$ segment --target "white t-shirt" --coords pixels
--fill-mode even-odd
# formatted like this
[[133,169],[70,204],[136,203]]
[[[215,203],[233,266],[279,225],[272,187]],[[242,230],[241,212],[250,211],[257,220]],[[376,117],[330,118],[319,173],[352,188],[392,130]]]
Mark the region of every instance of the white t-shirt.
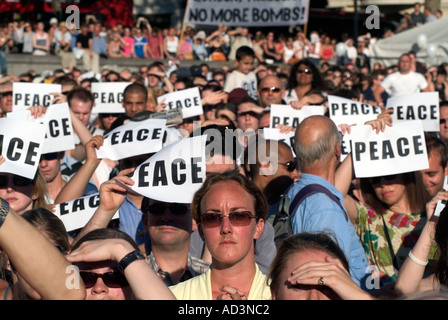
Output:
[[389,75],[383,80],[381,84],[389,95],[391,97],[404,94],[410,94],[417,93],[428,86],[428,84],[425,78],[422,74],[410,71],[408,74],[402,74],[398,71]]
[[244,74],[234,69],[226,79],[224,87],[224,92],[229,93],[236,88],[240,88],[244,89],[248,92],[249,96],[254,99],[258,99],[257,94],[257,79],[255,73],[251,71],[247,74]]

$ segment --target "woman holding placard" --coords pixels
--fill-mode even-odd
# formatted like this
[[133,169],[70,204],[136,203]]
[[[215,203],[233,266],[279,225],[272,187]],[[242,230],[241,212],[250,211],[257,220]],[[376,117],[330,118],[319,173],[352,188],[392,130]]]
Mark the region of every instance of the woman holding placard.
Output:
[[204,274],[170,287],[177,299],[184,300],[194,299],[207,300],[256,300],[271,299],[270,289],[266,280],[266,275],[262,274],[255,262],[254,243],[260,236],[264,228],[267,210],[267,203],[261,191],[249,180],[241,174],[234,172],[219,174],[211,174],[194,196],[191,207],[193,216],[197,222],[200,234],[207,246],[212,257],[211,268]]

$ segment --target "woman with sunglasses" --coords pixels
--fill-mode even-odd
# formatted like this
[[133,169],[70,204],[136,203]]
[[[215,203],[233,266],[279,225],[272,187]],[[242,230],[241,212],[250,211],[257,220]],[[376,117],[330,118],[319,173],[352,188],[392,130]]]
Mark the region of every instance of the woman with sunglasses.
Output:
[[296,63],[291,67],[290,75],[287,83],[286,92],[284,99],[287,104],[293,101],[300,101],[306,94],[309,90],[316,89],[325,92],[327,88],[326,83],[319,70],[312,62],[306,59],[302,59]]
[[51,209],[51,205],[46,200],[48,196],[47,186],[45,180],[37,170],[34,179],[29,179],[25,177],[11,173],[1,172],[1,164],[5,161],[4,157],[0,155],[0,198],[2,198],[9,202],[10,207],[19,214],[23,214],[25,211],[42,207],[47,209]]
[[148,264],[136,244],[129,235],[116,229],[108,228],[101,228],[91,231],[74,243],[71,252],[67,255],[67,259],[79,267],[81,277],[86,289],[86,300],[172,300],[174,296],[165,284]]
[[255,262],[254,243],[262,233],[266,217],[267,203],[261,191],[249,180],[241,174],[234,172],[227,172],[220,174],[210,174],[202,186],[195,194],[191,206],[192,214],[198,224],[199,232],[211,255],[212,262],[210,267],[204,274],[170,287],[177,299],[182,300],[256,300],[271,299],[271,293],[266,281],[266,277],[259,269]]

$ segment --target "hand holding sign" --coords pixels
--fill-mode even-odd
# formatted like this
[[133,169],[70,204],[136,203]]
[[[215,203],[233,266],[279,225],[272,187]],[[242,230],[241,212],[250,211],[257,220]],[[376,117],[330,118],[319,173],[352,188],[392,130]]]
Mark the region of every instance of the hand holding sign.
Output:
[[381,108],[364,103],[332,95],[328,95],[329,110],[329,114],[330,118],[334,121],[336,125],[345,124],[351,125],[355,124],[362,125],[367,121],[376,119],[381,112]]
[[158,97],[156,102],[161,103],[164,99],[168,109],[173,110],[171,109],[181,108],[182,110],[183,119],[197,116],[203,114],[203,110],[201,100],[200,91],[197,87],[187,89],[173,92]]
[[54,93],[60,93],[62,86],[58,84],[24,83],[26,82],[13,82],[13,111],[23,110],[33,106],[41,105],[47,107],[51,104],[53,99],[51,95]]
[[296,109],[289,105],[280,105],[274,104],[271,105],[270,118],[270,127],[275,128],[279,125],[284,125],[297,128],[298,124],[306,118],[313,115],[324,115],[324,106],[305,106],[300,109]]

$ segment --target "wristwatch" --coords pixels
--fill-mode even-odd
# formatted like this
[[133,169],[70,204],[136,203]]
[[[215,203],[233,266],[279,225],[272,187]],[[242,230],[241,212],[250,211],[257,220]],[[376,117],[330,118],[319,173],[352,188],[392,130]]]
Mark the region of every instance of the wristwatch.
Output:
[[132,263],[138,260],[146,259],[145,258],[145,256],[138,250],[134,250],[126,255],[120,260],[119,264],[119,268],[122,273],[124,272],[125,268],[129,266]]
[[1,198],[0,199],[0,227],[1,227],[6,218],[7,215],[9,211],[9,203],[5,200]]

